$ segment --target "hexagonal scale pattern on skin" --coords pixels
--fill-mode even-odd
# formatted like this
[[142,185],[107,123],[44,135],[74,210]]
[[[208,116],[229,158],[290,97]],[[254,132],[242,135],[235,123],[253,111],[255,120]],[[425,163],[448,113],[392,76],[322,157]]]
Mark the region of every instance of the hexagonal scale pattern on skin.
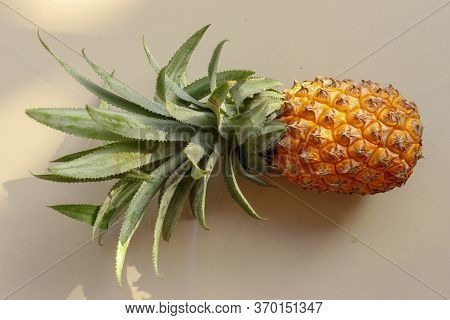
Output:
[[318,78],[313,81],[295,82],[292,88],[284,92],[285,101],[278,119],[288,124],[288,130],[275,148],[273,163],[288,178],[308,190],[329,191],[345,193],[373,194],[386,191],[404,184],[412,173],[417,162],[421,157],[423,127],[415,104],[404,99],[392,85],[385,87],[370,81],[354,82],[350,80],[339,81],[331,78]]

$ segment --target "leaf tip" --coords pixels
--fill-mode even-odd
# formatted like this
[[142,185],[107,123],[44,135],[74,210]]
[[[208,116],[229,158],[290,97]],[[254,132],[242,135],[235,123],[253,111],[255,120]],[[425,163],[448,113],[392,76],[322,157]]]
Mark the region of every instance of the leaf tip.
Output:
[[38,109],[26,109],[25,111],[26,115],[33,119],[35,119],[36,115]]
[[122,244],[119,238],[116,254],[116,264],[115,268],[116,274],[116,278],[119,286],[122,287],[122,275],[125,256],[128,244],[129,243]]
[[200,221],[200,225],[202,226],[204,230],[208,231],[211,230],[207,225],[205,221]]
[[47,51],[51,52],[48,46],[43,39],[41,34],[41,30],[39,27],[38,30],[37,35],[40,42]]
[[156,260],[156,262],[154,258],[153,265],[153,269],[155,274],[159,279],[163,279],[163,278],[159,270],[157,258]]

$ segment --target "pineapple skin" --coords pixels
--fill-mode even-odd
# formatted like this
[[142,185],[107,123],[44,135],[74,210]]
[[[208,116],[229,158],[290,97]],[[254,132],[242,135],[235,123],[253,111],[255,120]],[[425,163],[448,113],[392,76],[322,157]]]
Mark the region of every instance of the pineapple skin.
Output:
[[285,177],[307,190],[328,191],[344,193],[373,194],[387,191],[403,185],[411,175],[417,162],[422,156],[422,138],[423,128],[416,105],[402,97],[392,85],[385,87],[370,81],[354,82],[350,80],[339,81],[331,78],[318,78],[313,81],[295,82],[292,88],[284,92],[284,103],[277,118],[289,127],[274,149],[273,166],[277,167]]

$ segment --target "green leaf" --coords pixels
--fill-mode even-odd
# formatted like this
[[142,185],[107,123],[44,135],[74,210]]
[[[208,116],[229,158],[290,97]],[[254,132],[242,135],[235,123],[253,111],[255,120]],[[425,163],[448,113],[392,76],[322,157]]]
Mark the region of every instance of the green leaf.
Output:
[[267,117],[272,114],[273,114],[280,109],[283,104],[283,100],[271,98],[260,98],[255,101],[255,103],[251,103],[248,105],[248,109],[245,110],[245,112],[249,112],[261,105],[265,105],[266,109],[266,117]]
[[190,190],[194,184],[195,180],[190,177],[184,177],[178,185],[173,195],[172,195],[164,221],[162,231],[164,240],[169,241],[172,234],[180,217],[182,209]]
[[[101,225],[109,226],[110,224],[118,215],[131,200],[135,194],[138,190],[142,183],[141,181],[133,181],[121,180],[112,187],[103,203],[100,207],[97,215],[95,220],[93,224],[92,236],[95,237],[96,232]],[[101,234],[98,241],[101,242]]]
[[[185,101],[201,107],[206,107],[205,104],[197,100],[184,91],[180,86],[176,84],[173,80],[166,76],[167,75],[166,70],[167,66],[161,69],[148,49],[144,42],[144,48],[149,61],[153,68],[157,73],[158,75],[156,83],[156,89],[157,97],[162,101],[166,101],[166,89],[168,89],[179,98]],[[186,81],[186,75],[184,74],[180,79],[180,83]],[[165,71],[162,74],[161,71]]]
[[263,187],[276,187],[263,179],[262,179],[256,175],[250,172],[244,168],[237,172],[239,172],[241,176],[253,183]]
[[53,182],[64,183],[84,183],[99,182],[117,179],[134,180],[148,180],[149,175],[136,170],[131,171],[126,173],[102,178],[88,179],[80,179],[61,176],[53,174],[31,174],[35,177],[39,179]]
[[152,118],[136,114],[114,111],[104,110],[88,107],[87,110],[92,119],[99,125],[104,128],[125,137],[135,139],[144,140],[167,141],[188,141],[195,132],[195,128],[186,124],[182,124],[174,120]]
[[159,146],[153,155],[149,150],[142,150],[142,147],[137,143],[114,143],[106,146],[98,150],[77,159],[59,164],[49,168],[51,174],[80,179],[93,179],[109,177],[120,174],[145,165],[160,158],[162,154],[158,152],[160,150]]
[[267,101],[274,106],[274,110],[279,110],[283,104],[284,102],[282,98],[276,98],[275,95],[282,95],[278,92],[274,91],[263,91],[252,98],[246,99],[243,106],[241,106],[241,110],[244,112],[252,110],[255,107]]
[[170,79],[170,78],[166,77],[166,85],[168,90],[180,99],[185,102],[189,102],[189,103],[202,108],[207,108],[207,105],[197,100],[184,91],[183,89]]
[[257,136],[262,134],[263,126],[266,120],[267,116],[274,112],[274,111],[277,106],[273,105],[270,100],[265,100],[259,105],[247,112],[240,114],[228,119],[224,126],[226,130],[234,130],[238,139],[239,144],[243,144],[247,139],[253,136]]
[[166,75],[171,79],[178,85],[180,85],[180,80],[183,74],[185,73],[187,65],[193,52],[209,26],[209,24],[199,30],[186,41],[177,51],[168,63]]
[[156,96],[163,101],[166,101],[166,68],[168,67],[163,67],[158,74],[156,82]]
[[267,172],[268,166],[268,164],[264,156],[259,152],[255,151],[251,144],[247,143],[245,143],[241,148],[242,151],[243,149],[243,162],[246,168],[253,170],[260,173],[264,173]]
[[[75,220],[93,225],[97,215],[98,209],[99,211],[99,206],[83,204],[67,204],[65,205],[54,205],[49,207],[62,214]],[[103,225],[100,225],[101,228],[107,228]]]
[[217,161],[220,156],[221,150],[221,146],[219,142],[214,145],[214,149],[209,157],[206,165],[206,169],[207,173],[201,179],[197,181],[194,187],[191,191],[190,200],[191,208],[193,213],[196,218],[205,229],[209,229],[206,224],[205,213],[205,206],[207,186],[209,180],[213,169]]
[[85,150],[78,152],[66,155],[55,160],[50,161],[56,163],[61,162],[68,162],[74,160],[91,153],[95,151],[97,151],[103,148],[104,148],[104,146],[100,146],[100,147],[93,148],[91,149]]
[[[212,92],[210,86],[210,80],[209,76],[207,76],[202,78],[195,81],[182,89],[188,94],[196,99],[201,99],[207,96]],[[228,81],[242,81],[253,75],[256,72],[248,70],[230,70],[217,73],[216,78],[216,85],[219,86]]]
[[285,133],[287,126],[283,123],[278,121],[274,121],[263,127],[260,133],[261,135],[252,137],[248,140],[253,144],[254,151],[263,152],[274,147],[276,143],[280,140]]
[[227,103],[228,98],[223,105],[222,103],[221,109],[228,119],[229,118],[237,115],[237,112],[236,107],[234,103]]
[[239,108],[241,104],[246,98],[250,96],[261,92],[265,90],[274,89],[272,88],[278,87],[283,84],[275,80],[264,78],[256,78],[254,79],[248,79],[244,81],[238,83],[231,91],[231,95],[232,95],[236,105]]
[[276,99],[283,100],[284,96],[283,94],[276,90],[270,89],[268,89],[258,94],[258,97],[261,98],[271,98]]
[[63,132],[81,137],[109,141],[117,141],[124,140],[124,138],[99,126],[95,123],[84,109],[26,109],[26,114],[35,120],[45,125]]
[[188,84],[188,78],[186,72],[184,73],[183,74],[180,80],[180,87],[183,88]]
[[174,95],[181,99],[194,105],[206,108],[206,104],[203,103],[195,99],[188,94],[180,87],[167,76],[166,70],[167,66],[161,69],[158,75],[156,83],[156,94],[158,98],[162,101],[170,100],[175,102]]
[[[99,104],[98,102],[97,108],[102,109],[109,109],[109,104],[103,100],[99,99]],[[110,90],[111,88],[109,86],[105,81],[103,87],[104,88]],[[110,74],[111,78],[112,77],[114,76],[115,70],[113,70]]]
[[173,178],[168,184],[166,181],[165,185],[160,192],[159,206],[157,218],[155,223],[154,232],[154,238],[152,250],[152,258],[153,266],[155,273],[159,276],[158,260],[159,252],[159,247],[161,235],[163,229],[163,225],[169,208],[171,199],[174,195],[178,185],[183,178],[185,171],[188,167],[182,165],[172,174]]
[[192,170],[191,175],[195,180],[199,179],[209,171],[204,170],[199,167],[199,163],[203,157],[207,154],[208,150],[207,151],[208,143],[207,139],[212,137],[208,134],[201,131],[198,131],[196,135],[192,138],[191,142],[187,145],[184,151],[187,157],[190,161],[193,166]]
[[144,214],[145,209],[153,197],[166,179],[185,159],[184,153],[180,152],[156,169],[151,173],[152,179],[149,181],[144,181],[130,203],[122,227],[119,238],[116,257],[116,275],[120,286],[121,284],[121,276],[126,253],[130,240],[137,229]]
[[230,195],[234,201],[238,203],[245,212],[252,217],[259,220],[267,220],[259,216],[242,193],[237,182],[234,171],[234,159],[232,150],[228,150],[224,156],[224,160],[223,173],[225,184]]
[[260,186],[267,187],[274,187],[274,186],[255,174],[259,174],[258,173],[254,173],[244,167],[239,159],[238,159],[236,160],[235,161],[235,169],[237,170],[238,174],[251,182],[252,182]]
[[83,76],[78,72],[74,68],[63,61],[56,55],[52,52],[48,46],[42,39],[38,31],[38,36],[40,41],[44,47],[61,65],[68,73],[72,77],[88,90],[102,100],[108,103],[127,111],[140,114],[149,114],[149,111],[140,106],[117,95],[99,86]]
[[114,176],[102,178],[94,179],[79,179],[67,177],[51,174],[43,174],[39,175],[33,174],[33,176],[39,179],[53,182],[64,183],[81,183],[98,182],[110,180],[119,178],[119,176]]
[[222,84],[214,90],[214,91],[209,98],[207,104],[210,109],[215,113],[217,120],[218,125],[220,122],[220,111],[222,106],[225,102],[228,95],[228,94],[233,87],[236,83],[236,81],[231,80]]
[[205,111],[194,110],[189,108],[180,106],[168,100],[166,102],[166,108],[172,117],[181,122],[199,127],[210,127],[215,125],[216,120],[214,115],[210,112],[205,110]]
[[92,68],[103,80],[112,90],[122,97],[142,107],[151,112],[164,116],[170,116],[165,109],[163,104],[153,101],[139,93],[124,83],[117,79],[100,67],[87,57],[84,50],[82,52],[83,57]]
[[216,88],[217,86],[217,70],[218,64],[220,57],[221,52],[225,43],[229,41],[230,40],[224,40],[218,44],[214,51],[209,64],[208,69],[208,75],[210,82],[210,87],[212,93]]
[[143,36],[142,41],[145,52],[148,60],[154,70],[158,75],[159,73],[161,68],[152,54],[150,50],[147,46],[145,40],[145,36]]
[[284,134],[287,126],[283,123],[278,121],[270,122],[263,127],[260,133],[262,135],[256,135],[252,136],[244,143],[242,148],[243,152],[243,160],[246,168],[248,168],[257,172],[265,172],[270,168],[263,154],[266,151],[274,147]]
[[[140,169],[134,169],[121,176],[123,179],[132,180],[138,180],[149,181],[151,180],[151,176],[148,174],[139,170]],[[157,164],[154,169],[162,163],[156,163],[160,161],[156,161],[151,164],[152,165]],[[169,151],[166,158],[163,159],[165,159],[171,155],[172,155]],[[154,170],[149,170],[152,171]]]

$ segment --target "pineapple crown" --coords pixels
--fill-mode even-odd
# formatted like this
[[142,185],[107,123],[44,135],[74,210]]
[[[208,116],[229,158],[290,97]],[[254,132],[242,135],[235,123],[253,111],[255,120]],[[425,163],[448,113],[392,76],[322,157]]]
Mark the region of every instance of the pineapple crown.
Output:
[[253,218],[262,219],[247,201],[238,185],[235,175],[236,171],[259,185],[268,186],[267,182],[255,173],[263,172],[267,167],[264,155],[278,141],[285,131],[285,124],[276,121],[277,112],[283,103],[283,95],[275,89],[282,84],[269,78],[254,77],[254,71],[242,70],[217,71],[221,51],[227,40],[220,42],[214,50],[208,66],[208,75],[189,84],[186,75],[186,69],[193,52],[209,26],[195,32],[176,52],[165,67],[161,68],[143,40],[144,49],[151,66],[157,74],[155,98],[151,100],[137,92],[89,59],[83,49],[82,56],[105,83],[103,87],[93,83],[53,53],[38,32],[39,39],[44,47],[75,80],[100,99],[99,106],[76,109],[29,109],[25,112],[38,122],[63,132],[85,138],[106,141],[102,146],[72,154],[54,160],[47,173],[35,176],[44,180],[66,183],[83,183],[110,180],[118,180],[101,205],[73,204],[49,206],[60,213],[93,226],[93,238],[98,234],[99,243],[104,233],[111,224],[123,216],[116,257],[116,274],[120,285],[123,265],[128,245],[140,222],[150,201],[159,193],[158,210],[154,231],[154,239],[152,255],[154,270],[158,274],[158,250],[160,239],[169,240],[179,218],[184,203],[189,197],[192,213],[203,227],[208,230],[205,217],[205,200],[208,181],[219,159],[223,160],[222,170],[226,186],[232,198]]

